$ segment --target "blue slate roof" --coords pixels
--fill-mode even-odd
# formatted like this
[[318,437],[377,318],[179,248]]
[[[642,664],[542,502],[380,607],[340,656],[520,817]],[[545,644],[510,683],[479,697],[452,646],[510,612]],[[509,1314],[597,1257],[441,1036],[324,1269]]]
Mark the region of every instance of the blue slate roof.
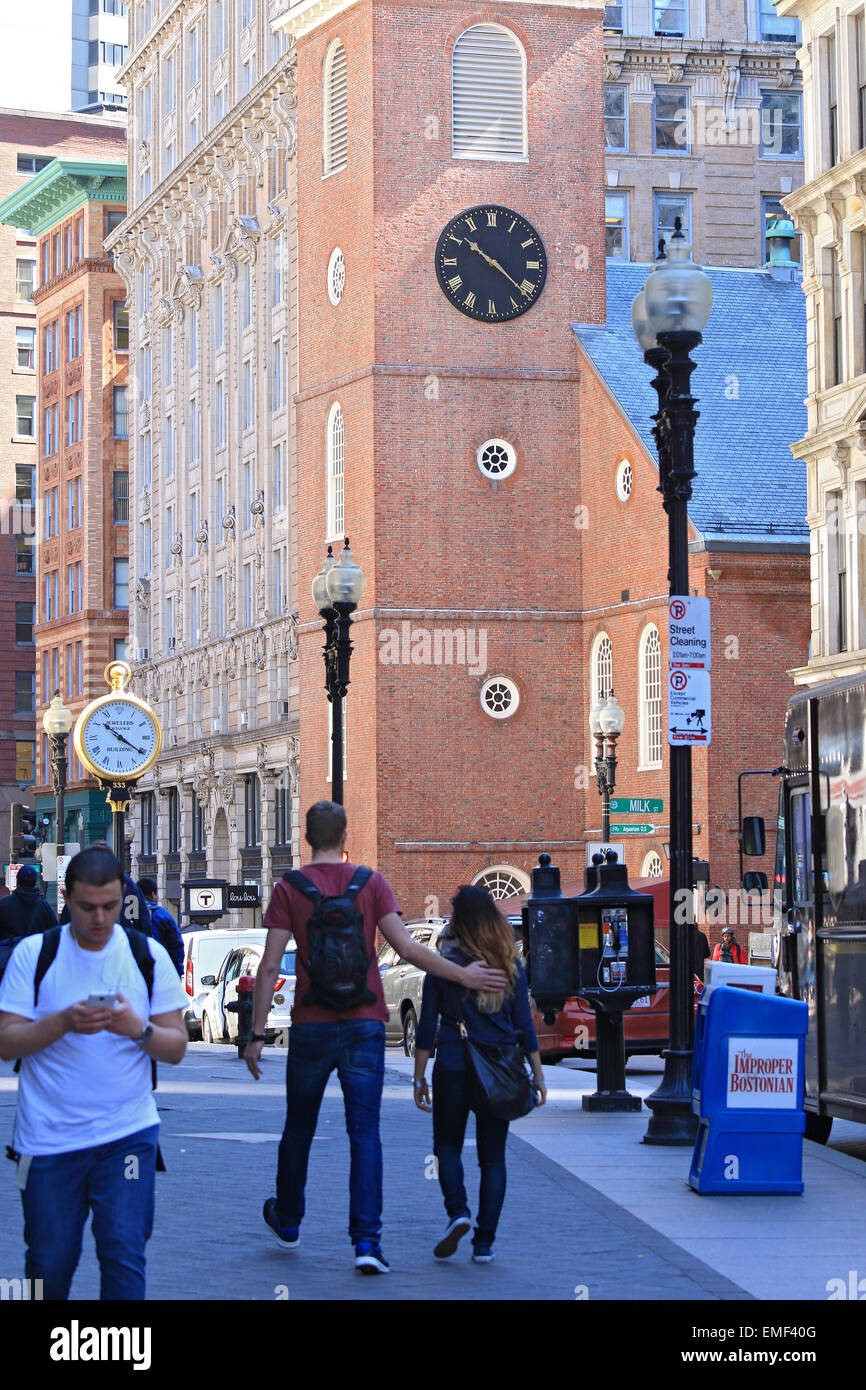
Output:
[[[807,542],[806,465],[792,456],[789,445],[806,435],[807,419],[804,398],[807,392],[805,302],[800,282],[781,281],[760,270],[706,268],[713,287],[713,306],[702,343],[693,354],[697,367],[691,379],[700,414],[695,435],[695,477],[689,518],[705,538],[750,543]],[[631,303],[649,275],[649,265],[611,261],[607,268],[607,322],[604,327],[573,325],[577,339],[657,463],[650,418],[658,405],[650,371],[631,329]]]

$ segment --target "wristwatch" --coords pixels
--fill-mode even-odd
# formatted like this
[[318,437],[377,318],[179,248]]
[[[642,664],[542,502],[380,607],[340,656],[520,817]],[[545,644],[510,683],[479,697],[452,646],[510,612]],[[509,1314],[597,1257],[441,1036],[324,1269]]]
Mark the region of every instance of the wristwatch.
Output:
[[426,1083],[426,1077],[421,1079],[415,1079],[413,1083],[415,1089],[421,1089]]
[[134,1040],[140,1045],[145,1044],[151,1036],[153,1032],[153,1024],[148,1021],[143,1028],[139,1036]]
[[249,1037],[248,1041],[253,1042],[265,1042],[265,1035],[252,1033]]

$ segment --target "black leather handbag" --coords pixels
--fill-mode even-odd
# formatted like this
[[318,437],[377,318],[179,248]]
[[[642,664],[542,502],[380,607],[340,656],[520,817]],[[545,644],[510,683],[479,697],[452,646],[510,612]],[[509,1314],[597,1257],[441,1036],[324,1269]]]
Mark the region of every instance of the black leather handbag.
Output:
[[481,1043],[471,1039],[466,1024],[466,1014],[456,988],[450,991],[454,1018],[464,1046],[470,1106],[476,1114],[487,1118],[513,1121],[529,1113],[535,1103],[534,1089],[522,1047],[518,1044]]

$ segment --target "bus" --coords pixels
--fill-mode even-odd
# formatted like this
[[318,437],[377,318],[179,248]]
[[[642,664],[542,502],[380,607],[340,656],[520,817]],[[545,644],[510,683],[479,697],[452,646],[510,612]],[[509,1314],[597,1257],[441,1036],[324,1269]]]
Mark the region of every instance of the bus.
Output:
[[[789,702],[786,717],[783,766],[765,774],[779,778],[779,803],[773,893],[773,957],[779,993],[807,1003],[809,1020],[805,1057],[806,1137],[826,1143],[834,1116],[866,1124],[866,677],[865,673],[799,691]],[[762,817],[740,815],[741,854],[762,856],[766,849],[766,830]],[[744,889],[766,888],[765,876],[751,871],[743,875]]]

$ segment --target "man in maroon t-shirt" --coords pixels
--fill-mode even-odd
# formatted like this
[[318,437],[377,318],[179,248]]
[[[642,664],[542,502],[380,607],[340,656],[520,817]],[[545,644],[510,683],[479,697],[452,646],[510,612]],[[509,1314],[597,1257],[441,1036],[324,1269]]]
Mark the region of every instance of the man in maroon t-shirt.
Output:
[[[356,905],[363,918],[368,958],[367,986],[375,1001],[340,1013],[309,1000],[310,982],[305,963],[309,957],[309,923],[314,904],[282,878],[276,885],[263,922],[269,933],[257,975],[251,1040],[243,1056],[253,1077],[259,1079],[264,1025],[283,953],[291,936],[297,942],[295,995],[286,1071],[287,1115],[278,1155],[277,1194],[264,1202],[263,1217],[285,1249],[295,1249],[299,1243],[309,1152],[325,1087],[332,1071],[336,1068],[343,1093],[351,1151],[349,1236],[355,1248],[355,1268],[365,1274],[388,1273],[389,1266],[381,1252],[382,1163],[379,1118],[384,1072],[385,1021],[388,1017],[375,953],[376,926],[406,962],[468,988],[494,991],[507,987],[504,975],[478,961],[464,968],[417,944],[401,922],[399,906],[386,879],[375,871],[357,894]],[[326,898],[346,891],[357,867],[341,858],[346,839],[346,816],[342,805],[322,800],[308,809],[305,836],[312,849],[311,862],[302,871]]]

